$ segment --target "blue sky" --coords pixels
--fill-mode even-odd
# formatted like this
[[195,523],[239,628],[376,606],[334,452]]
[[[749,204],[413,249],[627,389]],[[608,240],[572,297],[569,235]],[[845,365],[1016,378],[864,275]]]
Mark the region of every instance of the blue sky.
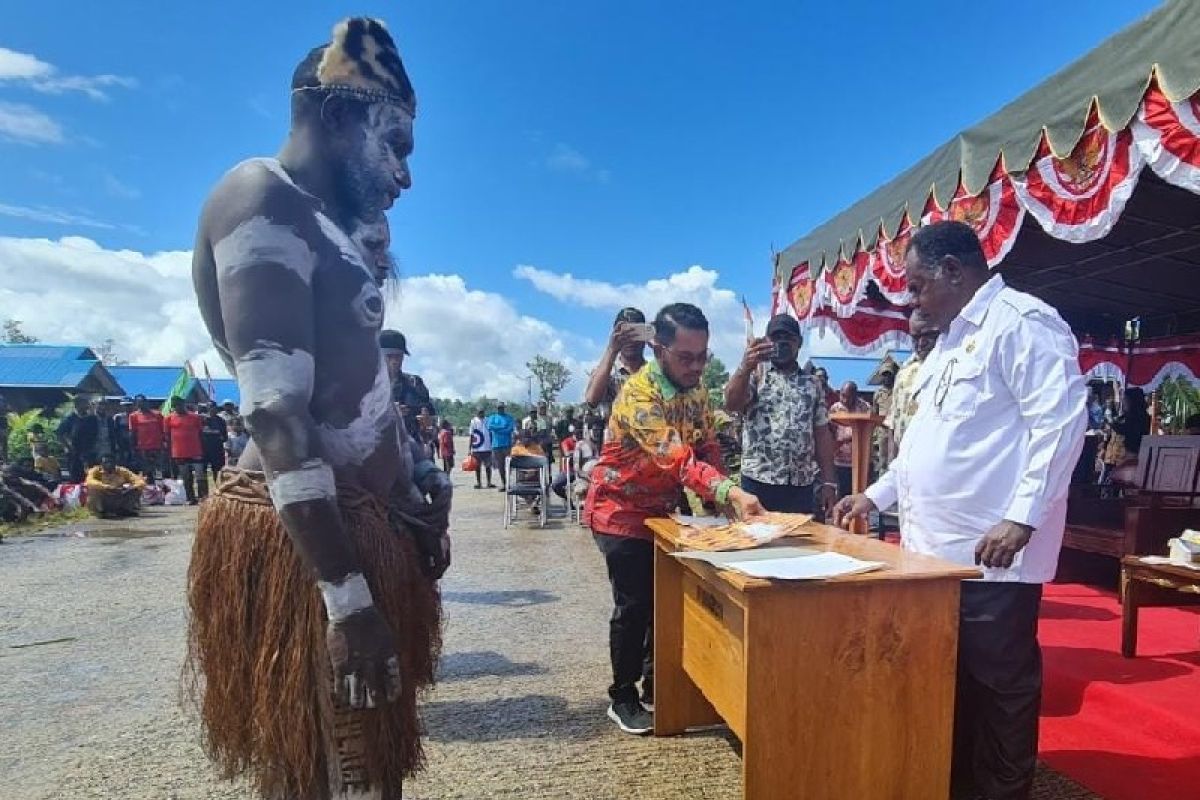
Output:
[[[415,331],[416,363],[448,394],[515,385],[520,365],[540,347],[580,367],[594,358],[616,304],[630,297],[648,302],[674,293],[714,303],[713,314],[736,333],[736,296],[745,294],[757,308],[768,301],[771,245],[781,248],[1157,5],[1145,0],[884,3],[480,2],[405,3],[106,3],[9,3],[0,44],[0,145],[0,265],[20,289],[0,285],[0,316],[21,318],[40,337],[59,340],[132,335],[117,323],[135,289],[111,299],[105,289],[125,266],[135,279],[173,287],[146,300],[181,313],[187,301],[186,261],[198,208],[217,176],[242,158],[273,153],[286,134],[289,73],[307,48],[325,41],[337,16],[364,12],[385,18],[398,42],[419,96],[413,188],[391,212],[394,246],[408,280],[392,320]],[[203,348],[194,330],[159,332],[154,324],[123,347],[134,360],[192,357]],[[461,351],[505,350],[479,373]],[[91,290],[108,321],[81,316]],[[56,282],[81,286],[84,299],[61,300]],[[733,334],[717,350],[736,357]]]

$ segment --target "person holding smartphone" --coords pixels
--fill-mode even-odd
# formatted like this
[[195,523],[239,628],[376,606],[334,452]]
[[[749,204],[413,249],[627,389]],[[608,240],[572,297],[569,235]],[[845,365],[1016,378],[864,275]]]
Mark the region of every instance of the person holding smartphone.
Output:
[[598,364],[591,374],[584,398],[589,407],[598,411],[605,425],[610,415],[612,405],[625,382],[646,364],[645,349],[654,336],[653,325],[646,322],[645,314],[637,308],[627,307],[617,313],[608,344]]
[[834,458],[835,444],[831,430],[824,392],[817,378],[801,371],[797,359],[802,340],[797,319],[781,313],[769,320],[765,338],[752,341],[726,387],[725,402],[727,412],[744,414],[742,438],[741,485],[744,490],[757,496],[766,510],[796,513],[830,512],[838,498]]

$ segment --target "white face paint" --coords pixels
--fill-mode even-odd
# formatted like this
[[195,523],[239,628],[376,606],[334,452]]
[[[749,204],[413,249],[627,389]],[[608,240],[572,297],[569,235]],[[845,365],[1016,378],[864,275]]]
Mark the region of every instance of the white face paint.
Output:
[[235,364],[235,371],[241,395],[240,413],[244,416],[250,416],[256,409],[278,405],[287,398],[303,398],[306,402],[312,395],[314,380],[314,361],[310,354],[302,350],[295,350],[290,353],[283,351],[278,343],[259,341],[257,347],[244,354]]
[[360,465],[377,449],[385,430],[396,420],[392,399],[392,389],[386,366],[381,356],[376,378],[371,388],[360,402],[359,416],[342,429],[322,422],[317,428],[317,435],[325,456],[335,467],[349,464]]
[[316,256],[305,241],[289,226],[277,224],[262,216],[255,216],[239,224],[233,231],[216,243],[213,253],[217,271],[220,277],[229,277],[243,270],[270,264],[276,264],[293,272],[310,286],[317,260]]
[[269,492],[275,507],[279,509],[291,504],[308,501],[332,499],[336,497],[336,486],[333,472],[327,464],[319,459],[311,459],[302,463],[299,469],[275,473],[268,481]]
[[375,103],[368,107],[361,133],[360,148],[349,157],[345,166],[345,175],[350,192],[360,207],[356,210],[365,218],[390,207],[401,192],[412,186],[407,160],[411,152],[413,139],[413,117],[397,105],[388,103]]

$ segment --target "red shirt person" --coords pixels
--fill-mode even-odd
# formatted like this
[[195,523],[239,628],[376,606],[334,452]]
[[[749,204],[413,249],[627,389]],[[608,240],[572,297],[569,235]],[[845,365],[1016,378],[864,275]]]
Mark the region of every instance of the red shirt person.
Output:
[[163,468],[162,457],[166,440],[166,429],[164,417],[160,412],[149,405],[144,395],[139,395],[135,398],[136,410],[128,416],[128,427],[130,431],[132,447],[138,469],[154,478],[156,470]]
[[207,477],[202,465],[203,460],[202,432],[204,421],[200,415],[187,409],[182,398],[177,397],[172,399],[172,413],[166,417],[165,422],[169,437],[171,458],[175,466],[177,475],[183,482],[189,504],[195,504],[207,495]]

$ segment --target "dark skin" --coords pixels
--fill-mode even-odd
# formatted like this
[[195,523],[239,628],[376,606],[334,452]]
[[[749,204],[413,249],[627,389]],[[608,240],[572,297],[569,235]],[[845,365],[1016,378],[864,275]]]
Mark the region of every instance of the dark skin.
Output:
[[[917,309],[935,330],[944,331],[991,276],[985,265],[981,266],[965,264],[957,257],[949,255],[932,264],[922,261],[915,247],[909,247],[906,257],[906,278]],[[1016,554],[1028,544],[1034,529],[1027,525],[1003,519],[991,528],[978,542],[975,549],[975,563],[990,568],[1008,568],[1012,566]],[[855,519],[865,519],[876,507],[864,494],[849,496],[839,502],[834,512],[834,523],[845,528]]]
[[[730,378],[725,390],[725,406],[727,411],[737,414],[745,411],[752,397],[751,380],[758,366],[769,361],[778,370],[790,373],[800,370],[797,359],[802,342],[801,338],[790,331],[776,331],[768,338],[757,339],[749,344],[738,367]],[[817,490],[817,497],[828,517],[837,499],[836,474],[834,466],[835,441],[829,425],[813,426],[813,436],[816,459],[821,471],[821,482]]]
[[[448,516],[451,492],[445,473],[435,469],[414,483],[415,449],[389,400],[375,403],[382,359],[377,339],[383,312],[375,274],[348,237],[360,219],[377,219],[411,183],[407,162],[412,149],[412,117],[395,106],[363,108],[334,94],[317,113],[297,119],[279,158],[283,177],[260,163],[245,163],[226,175],[213,191],[200,218],[192,274],[205,323],[231,371],[246,370],[264,350],[281,365],[272,386],[241,388],[248,401],[245,423],[253,438],[239,461],[239,468],[265,471],[269,478],[317,461],[330,467],[339,481],[358,484],[401,512],[414,529],[426,570],[437,578],[449,564]],[[395,640],[388,625],[373,604],[327,626],[327,645],[341,702],[354,707],[393,700],[400,692]],[[364,569],[344,529],[335,498],[322,498],[282,504],[279,515],[299,554],[319,580],[335,584]],[[219,264],[215,248],[241,224],[266,219],[275,237],[297,237],[303,245],[283,249],[284,256],[246,256],[231,248],[236,263]],[[353,425],[364,435],[341,434]]]
[[585,391],[584,400],[592,407],[603,402],[609,379],[618,358],[630,372],[635,372],[645,364],[645,350],[646,342],[638,336],[638,323],[620,322],[614,326],[605,350],[596,368],[592,373]]

